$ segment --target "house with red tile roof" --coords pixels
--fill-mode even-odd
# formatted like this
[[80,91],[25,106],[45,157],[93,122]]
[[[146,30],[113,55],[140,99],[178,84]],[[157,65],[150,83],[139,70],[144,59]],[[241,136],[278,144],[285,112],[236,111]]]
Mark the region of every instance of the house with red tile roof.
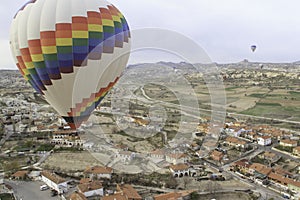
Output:
[[224,153],[216,150],[215,150],[211,152],[210,156],[214,161],[218,161],[218,162],[222,161],[223,157],[224,157]]
[[111,179],[111,176],[113,172],[113,169],[109,167],[99,166],[93,166],[95,167],[90,167],[86,168],[86,171],[85,169],[84,174],[86,178],[95,179],[100,179],[102,178]]
[[190,167],[187,165],[182,163],[180,164],[174,165],[170,165],[170,167],[169,168],[174,177],[178,177],[189,176],[190,174],[190,170],[189,172]]
[[89,181],[91,182],[82,183],[77,186],[79,192],[83,194],[85,197],[90,198],[90,197],[103,196],[104,194],[104,189],[101,182],[99,181]]
[[121,192],[122,193],[126,196],[128,200],[142,200],[142,198],[138,193],[131,185],[126,184],[124,185],[117,185],[117,192]]
[[300,157],[300,146],[298,146],[293,149],[293,154],[296,156]]
[[282,146],[289,147],[296,147],[298,143],[299,142],[295,140],[285,139],[283,140],[281,140],[279,144]]
[[54,190],[56,190],[59,194],[64,193],[68,191],[67,181],[68,183],[68,181],[54,173],[52,173],[48,171],[44,171],[42,172],[41,173],[41,178],[44,183]]

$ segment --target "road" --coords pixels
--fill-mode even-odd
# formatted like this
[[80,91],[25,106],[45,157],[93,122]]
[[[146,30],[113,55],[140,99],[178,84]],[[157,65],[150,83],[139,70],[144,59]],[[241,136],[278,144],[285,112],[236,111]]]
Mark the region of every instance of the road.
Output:
[[10,185],[13,189],[14,193],[18,200],[22,199],[23,200],[55,200],[60,199],[57,197],[51,197],[50,190],[42,191],[40,191],[40,185],[41,185],[45,184],[41,182],[27,182],[19,181],[5,180],[4,183]]
[[[274,198],[274,200],[283,200],[284,198],[280,196],[281,195],[265,187],[258,185],[259,184],[249,182],[247,179],[243,179],[239,176],[233,172],[226,170],[226,174],[227,173],[231,175],[236,179],[244,183],[249,185],[249,186],[253,187],[252,190],[260,193],[261,194],[261,198],[260,196],[259,200],[263,200],[267,199]],[[253,189],[254,188],[256,189]]]

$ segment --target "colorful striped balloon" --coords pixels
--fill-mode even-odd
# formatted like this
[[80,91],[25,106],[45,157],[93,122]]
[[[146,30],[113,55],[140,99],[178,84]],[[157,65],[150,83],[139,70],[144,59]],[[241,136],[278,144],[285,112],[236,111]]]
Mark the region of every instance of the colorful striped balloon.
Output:
[[45,98],[68,123],[74,129],[78,128],[83,121],[87,120],[91,113],[117,81],[121,75],[128,61],[130,48],[130,33],[128,25],[124,17],[116,7],[104,0],[31,0],[22,7],[17,13],[12,21],[10,37],[10,42],[11,50],[17,66],[20,72],[36,91],[43,95]]

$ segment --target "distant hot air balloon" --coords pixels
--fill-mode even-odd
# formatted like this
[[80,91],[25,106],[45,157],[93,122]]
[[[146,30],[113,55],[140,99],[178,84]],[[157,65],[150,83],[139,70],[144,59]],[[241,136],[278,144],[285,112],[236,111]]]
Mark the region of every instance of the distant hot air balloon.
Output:
[[256,50],[257,46],[256,45],[252,45],[251,48],[252,52],[254,52]]
[[24,77],[32,86],[35,90],[45,97],[47,101],[68,123],[72,129],[78,128],[82,122],[87,120],[91,113],[118,80],[122,73],[128,61],[130,48],[130,33],[128,25],[124,17],[116,7],[104,0],[31,0],[20,9],[15,16],[12,22],[10,36],[10,42],[11,50],[17,66]]

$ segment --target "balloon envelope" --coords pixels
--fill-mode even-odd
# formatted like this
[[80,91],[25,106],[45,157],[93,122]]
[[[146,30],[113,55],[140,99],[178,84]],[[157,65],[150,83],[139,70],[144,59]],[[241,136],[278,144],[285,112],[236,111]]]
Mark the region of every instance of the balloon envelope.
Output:
[[20,9],[15,16],[12,22],[10,34],[10,44],[12,53],[19,71],[35,90],[44,96],[48,103],[52,105],[55,109],[69,124],[74,129],[78,128],[83,121],[87,120],[91,113],[118,80],[128,61],[130,46],[130,33],[128,25],[124,17],[116,7],[104,0],[31,0]]
[[256,50],[257,46],[256,45],[252,45],[251,48],[252,52],[254,52]]

